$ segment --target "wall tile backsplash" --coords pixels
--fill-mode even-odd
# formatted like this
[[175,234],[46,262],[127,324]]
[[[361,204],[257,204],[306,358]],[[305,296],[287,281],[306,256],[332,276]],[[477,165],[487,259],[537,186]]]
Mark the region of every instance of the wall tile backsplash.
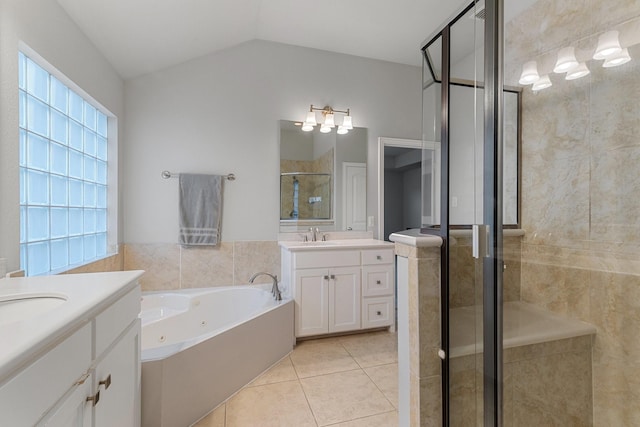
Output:
[[[140,281],[143,291],[180,289],[189,288],[224,286],[247,284],[252,274],[262,271],[276,275],[280,275],[280,249],[276,241],[238,241],[234,242],[224,242],[214,247],[182,247],[177,244],[167,243],[141,244],[133,243],[124,245],[124,270],[142,269],[147,271]],[[271,283],[269,277],[263,276],[256,279],[255,283]]]

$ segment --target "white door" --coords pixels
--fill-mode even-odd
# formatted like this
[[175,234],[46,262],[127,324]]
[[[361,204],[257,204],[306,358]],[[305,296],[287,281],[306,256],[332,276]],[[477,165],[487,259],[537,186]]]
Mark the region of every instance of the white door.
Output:
[[366,163],[361,163],[343,162],[343,177],[344,183],[343,196],[344,224],[346,230],[366,231],[366,222],[367,218],[366,209]]
[[337,332],[361,329],[361,275],[359,267],[330,268],[329,295],[329,332]]

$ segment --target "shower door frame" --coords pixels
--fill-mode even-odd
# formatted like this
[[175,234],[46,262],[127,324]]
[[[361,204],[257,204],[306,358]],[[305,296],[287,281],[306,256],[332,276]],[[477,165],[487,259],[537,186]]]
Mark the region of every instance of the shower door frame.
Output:
[[[503,393],[502,320],[503,226],[503,175],[502,127],[503,123],[503,56],[504,0],[485,0],[484,48],[484,125],[483,148],[484,153],[483,176],[483,222],[481,229],[487,231],[486,250],[481,251],[483,278],[483,385],[484,426],[503,426]],[[474,0],[461,11],[448,20],[445,26],[428,38],[421,49],[434,82],[438,82],[436,74],[432,68],[427,49],[441,37],[441,86],[441,186],[440,225],[422,228],[420,233],[440,236],[443,241],[441,249],[441,349],[445,351],[442,360],[442,425],[448,427],[450,422],[449,387],[449,356],[450,352],[449,331],[449,233],[450,229],[449,206],[449,103],[451,81],[450,76],[450,31],[452,26],[480,1]]]

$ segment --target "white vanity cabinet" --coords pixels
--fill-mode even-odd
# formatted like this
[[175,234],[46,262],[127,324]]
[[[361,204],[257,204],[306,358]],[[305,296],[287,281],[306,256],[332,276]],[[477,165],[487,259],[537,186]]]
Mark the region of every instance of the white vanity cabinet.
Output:
[[371,249],[362,251],[362,328],[373,328],[393,325],[395,318],[395,287],[394,264],[394,253],[393,249]]
[[366,249],[359,247],[356,241],[345,244],[328,244],[320,242],[315,247],[312,243],[305,245],[298,245],[282,242],[282,282],[295,300],[295,337],[302,337],[389,326],[394,325],[394,262],[393,251],[385,243],[368,239]]
[[[63,325],[60,338],[52,338],[52,343],[42,345],[34,340],[31,349],[26,349],[24,362],[4,377],[0,376],[0,424],[14,427],[27,426],[51,426],[140,427],[140,321],[138,317],[140,309],[140,290],[136,279],[142,272],[126,272],[130,274],[113,273],[123,282],[107,285],[108,280],[104,280],[106,291],[102,292],[103,298],[100,302],[101,289],[96,289],[96,305],[92,306],[81,300],[81,296],[74,296],[75,286],[60,287],[52,292],[69,297],[60,310],[40,319],[44,322],[42,328],[46,329],[46,319],[53,327]],[[26,321],[12,325],[25,331],[39,324]],[[88,280],[85,286],[90,289],[79,292],[89,294],[92,287],[91,275],[82,275]],[[12,362],[8,361],[6,366],[0,365],[0,371]],[[70,282],[77,282],[79,278],[72,278]],[[78,312],[68,314],[65,309]],[[0,335],[8,332],[0,328]],[[59,278],[53,282],[65,282]]]

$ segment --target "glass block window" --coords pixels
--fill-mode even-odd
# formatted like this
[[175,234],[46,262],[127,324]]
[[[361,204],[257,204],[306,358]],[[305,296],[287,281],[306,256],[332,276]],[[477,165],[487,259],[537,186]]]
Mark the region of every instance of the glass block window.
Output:
[[20,205],[20,235],[21,267],[30,276],[65,270],[72,266],[89,262],[107,255],[107,115],[93,105],[20,51],[19,58]]

